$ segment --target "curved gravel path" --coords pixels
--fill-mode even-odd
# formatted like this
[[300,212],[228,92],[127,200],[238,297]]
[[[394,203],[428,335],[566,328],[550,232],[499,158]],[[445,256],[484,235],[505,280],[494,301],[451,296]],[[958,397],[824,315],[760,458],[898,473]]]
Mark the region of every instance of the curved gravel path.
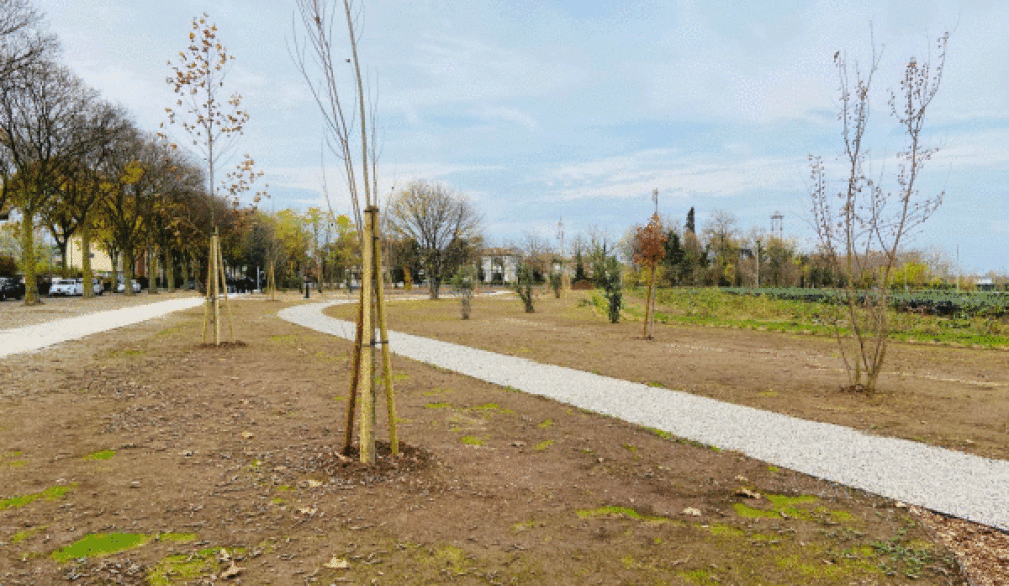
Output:
[[[872,436],[842,426],[808,421],[667,389],[661,389],[621,380],[396,332],[389,332],[392,352],[502,386],[506,386],[637,424],[662,430],[686,439],[742,453],[762,461],[922,507],[1009,531],[1009,462],[988,459],[905,440]],[[278,314],[282,319],[324,333],[353,340],[354,324],[321,314],[332,302],[301,305],[285,309]]]

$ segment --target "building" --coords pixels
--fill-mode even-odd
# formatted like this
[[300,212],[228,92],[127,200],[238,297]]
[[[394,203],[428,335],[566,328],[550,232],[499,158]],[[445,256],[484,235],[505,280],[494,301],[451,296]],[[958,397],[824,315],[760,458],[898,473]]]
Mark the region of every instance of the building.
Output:
[[506,284],[515,282],[520,257],[513,250],[502,248],[490,248],[483,251],[481,256],[480,263],[483,284]]
[[[90,246],[91,268],[95,275],[109,276],[112,272],[112,262],[106,251],[100,245],[98,242],[92,241]],[[67,247],[67,264],[68,268],[79,270],[83,269],[82,258],[82,249],[81,237],[78,235],[72,237]]]

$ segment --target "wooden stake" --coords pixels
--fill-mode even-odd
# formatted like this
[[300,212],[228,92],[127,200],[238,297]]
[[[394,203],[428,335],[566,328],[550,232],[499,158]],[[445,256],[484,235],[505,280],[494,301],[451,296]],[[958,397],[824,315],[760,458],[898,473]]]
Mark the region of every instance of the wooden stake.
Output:
[[363,291],[362,287],[361,294],[361,298],[358,305],[358,316],[356,322],[356,336],[355,336],[351,384],[348,400],[347,413],[347,420],[345,436],[344,455],[349,456],[353,441],[354,420],[356,415],[356,404],[359,386],[360,369],[362,353],[363,329],[362,313],[364,308]]
[[[373,398],[373,375],[375,336],[370,309],[373,305],[373,262],[374,242],[372,234],[370,217],[365,219],[362,257],[362,311],[361,315],[362,331],[368,341],[363,350],[365,351],[361,361],[360,388],[361,393],[360,434],[359,450],[361,463],[369,464],[374,461],[375,441],[372,422],[375,409]],[[370,214],[373,208],[368,208],[365,213]]]
[[374,271],[376,275],[376,298],[382,356],[383,378],[387,402],[390,439],[391,455],[395,456],[399,454],[395,402],[391,365],[391,358],[385,308],[384,289],[384,282],[381,271],[382,267],[379,224],[379,213],[377,208],[371,208],[370,220],[372,224],[371,229],[374,241]]
[[210,249],[208,252],[208,262],[206,288],[206,299],[204,317],[203,343],[207,344],[207,332],[209,321],[209,317],[210,309],[213,303],[213,288],[212,283],[215,278],[214,265],[214,261],[215,255],[213,254],[214,246],[214,239],[216,236],[211,239]]
[[219,276],[218,272],[219,268],[218,262],[218,257],[216,253],[219,243],[218,236],[215,228],[215,234],[212,239],[212,248],[211,255],[213,258],[213,291],[214,314],[215,336],[214,342],[216,347],[220,345],[220,310],[219,295],[220,291],[219,284]]
[[218,241],[217,256],[221,282],[223,286],[223,290],[225,305],[228,314],[230,335],[231,343],[234,344],[235,340],[232,315],[230,308],[228,293],[223,263],[223,259],[221,253],[219,239]]

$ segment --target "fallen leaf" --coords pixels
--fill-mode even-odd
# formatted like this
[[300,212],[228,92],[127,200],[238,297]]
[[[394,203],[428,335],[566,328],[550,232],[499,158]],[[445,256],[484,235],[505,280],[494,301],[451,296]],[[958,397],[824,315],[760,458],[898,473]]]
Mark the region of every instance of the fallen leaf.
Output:
[[307,482],[307,487],[310,488],[316,488],[322,486],[323,484],[322,482],[314,479],[309,479]]
[[739,488],[735,493],[735,495],[747,498],[756,499],[760,499],[761,495],[758,493],[750,490],[746,488]]
[[243,431],[241,435],[244,439],[250,439],[255,436],[250,432],[246,431]]
[[350,568],[350,563],[346,559],[338,558],[334,556],[331,560],[324,565],[324,567],[336,570],[342,570]]
[[219,561],[223,562],[230,561],[231,561],[231,557],[227,550],[222,548],[219,553],[218,556]]
[[316,508],[308,507],[301,507],[296,510],[301,514],[310,516],[315,514],[319,510]]
[[741,475],[737,475],[734,480],[738,482],[744,483],[748,483],[749,481],[747,477]]
[[232,562],[231,566],[220,575],[221,579],[230,579],[236,577],[242,573],[243,569],[237,566]]
[[686,507],[682,512],[682,514],[690,516],[701,516],[701,511],[695,508],[690,507]]

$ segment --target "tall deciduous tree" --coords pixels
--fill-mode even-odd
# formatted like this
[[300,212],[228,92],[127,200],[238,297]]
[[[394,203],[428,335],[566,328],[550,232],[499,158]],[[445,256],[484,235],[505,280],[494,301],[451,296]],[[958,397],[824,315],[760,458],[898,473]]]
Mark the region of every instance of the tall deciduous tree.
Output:
[[55,36],[45,32],[41,13],[32,6],[30,0],[0,0],[0,77],[6,77],[20,70],[36,66],[42,61],[50,59],[59,47]]
[[[865,73],[855,64],[850,68],[842,51],[835,52],[834,63],[839,75],[839,115],[844,145],[844,166],[847,177],[842,190],[836,194],[828,192],[825,169],[820,157],[810,155],[812,185],[810,192],[812,215],[821,246],[829,258],[841,262],[847,281],[845,292],[845,320],[852,333],[850,341],[836,328],[837,338],[852,388],[871,392],[875,390],[886,354],[889,332],[889,287],[898,259],[898,251],[907,234],[925,222],[941,205],[943,192],[927,197],[920,196],[918,183],[922,167],[937,150],[923,146],[922,133],[926,111],[938,92],[944,69],[949,33],[938,38],[935,67],[930,61],[920,62],[913,57],[906,62],[899,93],[890,92],[891,113],[901,127],[907,142],[904,150],[897,153],[898,170],[895,192],[885,191],[879,181],[869,176],[864,167],[868,149],[863,141],[869,120],[871,83],[880,61],[874,46],[870,65]],[[871,286],[864,290],[856,290],[859,282]]]
[[35,221],[55,195],[61,161],[82,155],[81,136],[73,131],[96,95],[65,67],[50,63],[43,63],[32,67],[22,68],[0,78],[0,173],[4,192],[11,195],[22,216],[22,236],[23,266],[26,286],[25,305],[39,303],[36,280],[34,233]]
[[385,219],[390,231],[401,238],[412,239],[418,243],[428,283],[430,299],[437,299],[442,281],[454,273],[464,259],[452,253],[465,242],[478,236],[481,217],[465,197],[440,184],[432,184],[422,181],[414,181],[390,199]]

